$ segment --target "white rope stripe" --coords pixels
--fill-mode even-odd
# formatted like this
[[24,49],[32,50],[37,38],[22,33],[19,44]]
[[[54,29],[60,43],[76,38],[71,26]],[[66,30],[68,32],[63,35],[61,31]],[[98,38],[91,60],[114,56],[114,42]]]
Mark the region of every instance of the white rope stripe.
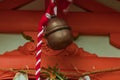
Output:
[[41,68],[40,68],[36,71],[35,75],[37,75],[41,70]]
[[72,2],[74,0],[67,0],[68,2]]
[[54,3],[54,0],[51,0],[52,3]]
[[40,78],[36,79],[39,80],[40,80]]
[[[41,48],[39,47],[42,47],[40,46],[42,43],[42,38],[39,42],[38,40],[37,47],[39,49],[40,48],[40,49],[40,50],[37,51],[36,56],[37,59],[36,64],[35,64],[37,69],[35,74],[37,77],[37,79],[35,80],[40,80],[40,77],[37,76],[40,76],[40,72],[41,70],[40,66],[39,66],[41,62],[41,58],[39,59],[40,56],[38,55],[40,55],[42,51]],[[37,34],[38,39],[43,36],[40,36],[43,34],[44,30],[44,26],[42,26],[42,30],[38,32],[38,36]],[[52,9],[54,13],[54,15],[57,15],[57,6],[53,7],[52,6],[50,7],[54,9]],[[45,13],[45,18],[47,19],[51,19],[51,14],[48,12],[49,13]],[[55,0],[51,0],[51,3],[54,4]],[[49,9],[49,8],[48,7],[48,9]]]
[[42,40],[40,40],[37,45],[37,47],[42,44]]
[[41,50],[39,50],[36,54],[37,57],[41,52]]
[[55,6],[54,9],[54,14],[57,15],[57,6]]
[[36,67],[41,61],[41,59],[39,59],[36,63]]
[[49,80],[49,78],[48,78],[44,80]]
[[49,19],[51,19],[51,15],[48,13],[46,13],[45,16]]
[[40,37],[40,34],[41,36],[44,31],[42,28],[42,31],[39,32],[37,36],[38,37]]

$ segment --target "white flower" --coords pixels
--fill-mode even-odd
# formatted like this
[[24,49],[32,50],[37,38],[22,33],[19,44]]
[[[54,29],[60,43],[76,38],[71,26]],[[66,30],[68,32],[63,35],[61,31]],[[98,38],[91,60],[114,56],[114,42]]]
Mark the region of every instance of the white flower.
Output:
[[85,77],[80,77],[79,80],[91,80],[90,77],[91,76],[83,76]]

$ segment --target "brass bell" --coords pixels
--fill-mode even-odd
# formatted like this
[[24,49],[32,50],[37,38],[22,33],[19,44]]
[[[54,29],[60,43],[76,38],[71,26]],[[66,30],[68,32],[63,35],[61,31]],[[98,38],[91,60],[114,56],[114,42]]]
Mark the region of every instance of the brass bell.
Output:
[[45,38],[47,39],[48,45],[50,48],[57,50],[63,49],[67,47],[68,45],[72,43],[73,39],[73,38],[70,27],[68,26],[64,20],[56,17],[53,18],[49,20],[45,30]]

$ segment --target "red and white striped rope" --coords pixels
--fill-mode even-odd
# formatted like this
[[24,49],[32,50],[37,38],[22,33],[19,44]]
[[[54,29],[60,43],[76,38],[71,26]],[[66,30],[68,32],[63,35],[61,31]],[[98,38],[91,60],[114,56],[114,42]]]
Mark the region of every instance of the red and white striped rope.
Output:
[[51,17],[51,15],[54,15],[52,14],[57,15],[57,6],[55,4],[54,0],[50,0],[50,4],[47,9],[46,12],[42,17],[39,23],[38,33],[37,37],[38,37],[37,49],[36,58],[36,66],[35,64],[36,68],[36,74],[35,72],[36,77],[36,80],[40,80],[40,76],[41,66],[40,67],[41,61],[41,56],[42,50],[41,52],[42,39],[43,35],[44,27],[48,21]]

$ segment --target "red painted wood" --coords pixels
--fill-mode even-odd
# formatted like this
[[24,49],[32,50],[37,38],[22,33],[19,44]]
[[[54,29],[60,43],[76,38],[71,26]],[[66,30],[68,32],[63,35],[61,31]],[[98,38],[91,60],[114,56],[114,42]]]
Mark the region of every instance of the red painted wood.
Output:
[[110,43],[114,46],[118,48],[120,48],[120,33],[111,33],[110,36]]
[[[75,32],[79,32],[81,34],[86,34],[103,35],[108,35],[110,33],[120,32],[120,26],[119,28],[120,24],[119,22],[120,20],[120,14],[118,13],[90,13],[82,12],[84,13],[80,12],[69,12],[66,16],[65,14],[65,19],[66,19],[68,23],[71,27],[74,33]],[[37,31],[38,29],[38,24],[39,20],[43,14],[43,12],[35,11],[0,11],[0,32],[17,33],[19,33],[25,31]]]
[[[2,64],[0,67],[0,78],[1,80],[6,79],[8,80],[11,79],[9,80],[13,79],[14,75],[15,77],[15,72],[7,71],[6,70],[9,69],[19,69],[17,70],[22,69],[28,69],[26,68],[31,69],[35,69],[35,65],[36,61],[35,56],[36,52],[37,36],[36,37],[37,33],[38,32],[25,32],[23,33],[27,36],[33,37],[31,38],[35,41],[33,42],[28,42],[23,45],[24,46],[19,46],[18,49],[12,50],[14,51],[6,52],[2,55],[0,55],[0,64]],[[33,79],[35,80],[35,76],[31,76],[35,74],[35,70],[31,71],[28,71],[29,74],[33,74],[32,75],[28,75],[30,80]],[[5,70],[3,69],[7,69]]]
[[[47,69],[48,65],[51,66],[55,66],[57,64],[61,71],[69,73],[77,73],[77,74],[73,74],[69,75],[69,76],[77,78],[82,74],[80,74],[79,75],[75,69],[76,67],[79,71],[79,72],[83,73],[85,72],[99,70],[103,70],[107,69],[116,68],[120,67],[120,58],[114,58],[110,57],[112,58],[104,57],[99,57],[95,55],[85,51],[81,48],[79,48],[73,43],[66,48],[67,49],[59,50],[53,50],[48,47],[45,41],[46,40],[43,40],[43,44],[42,49],[43,53],[41,58],[42,58],[41,66],[46,67]],[[111,72],[103,73],[99,74],[91,75],[90,76],[92,80],[119,80],[120,78],[119,76],[120,72],[120,71],[115,71],[117,72]],[[75,79],[77,80],[79,79]]]
[[[41,64],[43,67],[54,66],[57,64],[61,71],[70,73],[72,72],[77,73],[75,69],[75,67],[82,73],[90,71],[101,70],[107,69],[120,67],[120,58],[106,57],[99,57],[95,55],[85,51],[81,48],[79,48],[73,43],[70,45],[65,49],[56,51],[51,49],[48,47],[45,39],[43,39],[42,51],[43,51],[42,57],[42,61]],[[25,44],[26,45],[20,47],[16,50],[10,51],[12,52],[7,52],[3,55],[0,56],[0,62],[2,65],[1,64],[0,68],[14,68],[18,69],[22,68],[26,68],[26,65],[30,67],[28,68],[34,68],[35,66],[35,55],[36,51],[37,50],[33,51],[35,48],[30,46],[36,45],[37,41],[37,36],[36,38],[37,32],[25,32],[25,34],[32,37],[35,41],[33,44],[29,43],[29,42]],[[119,73],[120,75],[120,71],[115,71],[117,72],[108,72],[99,74],[91,75],[90,76],[92,80],[119,80],[120,78]],[[15,73],[7,71],[0,71],[0,79],[12,79],[15,74]],[[79,78],[77,77],[81,74],[73,74],[71,75],[68,76]],[[35,76],[29,76],[29,78],[34,78],[35,80]],[[29,72],[33,74],[35,73],[33,72]],[[30,53],[32,52],[33,54]]]
[[22,6],[30,2],[35,1],[33,0],[2,0],[4,1],[0,2],[0,10],[6,10],[17,9],[17,8]]
[[[19,69],[17,70],[26,69],[28,68],[26,67],[34,69],[35,68],[35,64],[36,60],[35,57],[34,53],[35,55],[35,50],[31,44],[32,43],[27,42],[29,43],[27,43],[23,46],[21,46],[17,49],[9,52],[5,52],[4,55],[0,55],[0,64],[2,64],[0,67],[0,78],[1,80],[5,79],[9,80],[7,79],[13,79],[14,75],[15,77],[15,72],[12,72],[8,70],[11,69]],[[33,71],[27,72],[34,75],[35,74],[35,70]],[[29,78],[34,78],[35,80],[35,76],[29,75]]]
[[[110,58],[104,57],[106,58],[99,57],[83,56],[84,55],[84,51],[83,53],[78,53],[81,55],[77,56],[52,56],[42,55],[42,66],[47,67],[48,65],[51,66],[56,66],[54,65],[58,64],[58,67],[62,70],[67,70],[65,71],[70,73],[70,71],[73,71],[75,73],[75,72],[77,73],[75,69],[75,67],[82,73],[90,71],[101,70],[103,70],[113,68],[120,67],[120,58]],[[119,76],[120,72],[120,71],[116,71],[118,72],[110,72],[104,73],[93,75],[91,75],[92,80],[98,80],[96,79],[101,80],[119,80],[120,78]],[[73,77],[79,78],[78,76],[81,74],[74,75],[74,74],[70,75]]]
[[74,13],[68,13],[70,14],[66,15],[66,17],[68,24],[73,28],[71,29],[75,32],[79,32],[81,34],[96,35],[108,35],[108,34],[117,32],[120,33],[120,26],[119,28],[120,24],[119,22],[120,20],[120,14],[118,13],[108,13],[110,14],[104,13],[86,13],[82,12],[84,13],[76,12],[77,13],[72,12]]
[[8,32],[16,33],[20,33],[24,31],[37,31],[38,27],[38,23],[40,19],[43,14],[43,12],[33,11],[0,11],[0,29],[1,27],[0,32],[6,32],[10,33]]
[[[120,20],[120,14],[118,13],[116,13],[112,14],[114,13],[109,14],[103,13],[105,14],[99,13],[80,13],[76,12],[78,13],[68,13],[70,14],[66,15],[66,19],[68,23],[71,27],[73,31],[75,37],[77,37],[79,32],[80,34],[95,35],[109,35],[111,33],[116,33],[114,32],[120,33],[120,26],[119,28],[120,24],[119,22]],[[43,12],[27,11],[1,11],[0,16],[0,32],[2,32],[7,33],[5,32],[12,33],[20,33],[24,31],[37,31],[38,27],[38,23],[41,16],[42,16]],[[117,46],[118,47],[120,46],[119,42],[119,38],[111,37],[110,35],[110,41],[112,44]]]
[[[120,20],[120,14],[118,13],[109,13],[111,14],[103,13],[88,13],[82,12],[84,13],[78,12],[71,12],[68,14],[64,16],[66,16],[66,20],[71,27],[75,37],[77,37],[79,32],[80,34],[95,35],[108,35],[112,33],[120,33],[120,26],[119,28],[120,24],[119,22]],[[38,29],[38,24],[39,20],[43,14],[43,12],[35,11],[1,11],[0,14],[0,32],[4,33],[8,32],[6,33],[20,33],[24,31],[37,31]],[[113,45],[117,45],[115,46],[118,47],[120,46],[119,40],[119,36],[115,37],[111,36],[113,37],[110,36],[110,41]]]
[[[7,52],[6,55],[4,55],[0,56],[0,61],[1,59],[0,64],[4,64],[0,66],[1,69],[11,69],[9,68],[13,69],[11,68],[16,69],[24,69],[28,66],[30,68],[34,68],[35,66],[35,61],[36,61],[34,56],[32,55],[26,55],[22,53],[21,53],[17,50],[15,50],[11,52]],[[0,70],[0,78],[1,80],[5,79],[9,80],[7,79],[13,79],[13,78],[15,74],[14,72],[8,71]],[[35,76],[29,76],[29,78],[35,78]],[[34,72],[30,72],[31,74],[35,74],[35,70]]]
[[104,5],[105,4],[100,3],[95,0],[73,0],[73,3],[77,6],[86,10],[86,11],[95,12],[117,12],[117,11],[111,8]]

